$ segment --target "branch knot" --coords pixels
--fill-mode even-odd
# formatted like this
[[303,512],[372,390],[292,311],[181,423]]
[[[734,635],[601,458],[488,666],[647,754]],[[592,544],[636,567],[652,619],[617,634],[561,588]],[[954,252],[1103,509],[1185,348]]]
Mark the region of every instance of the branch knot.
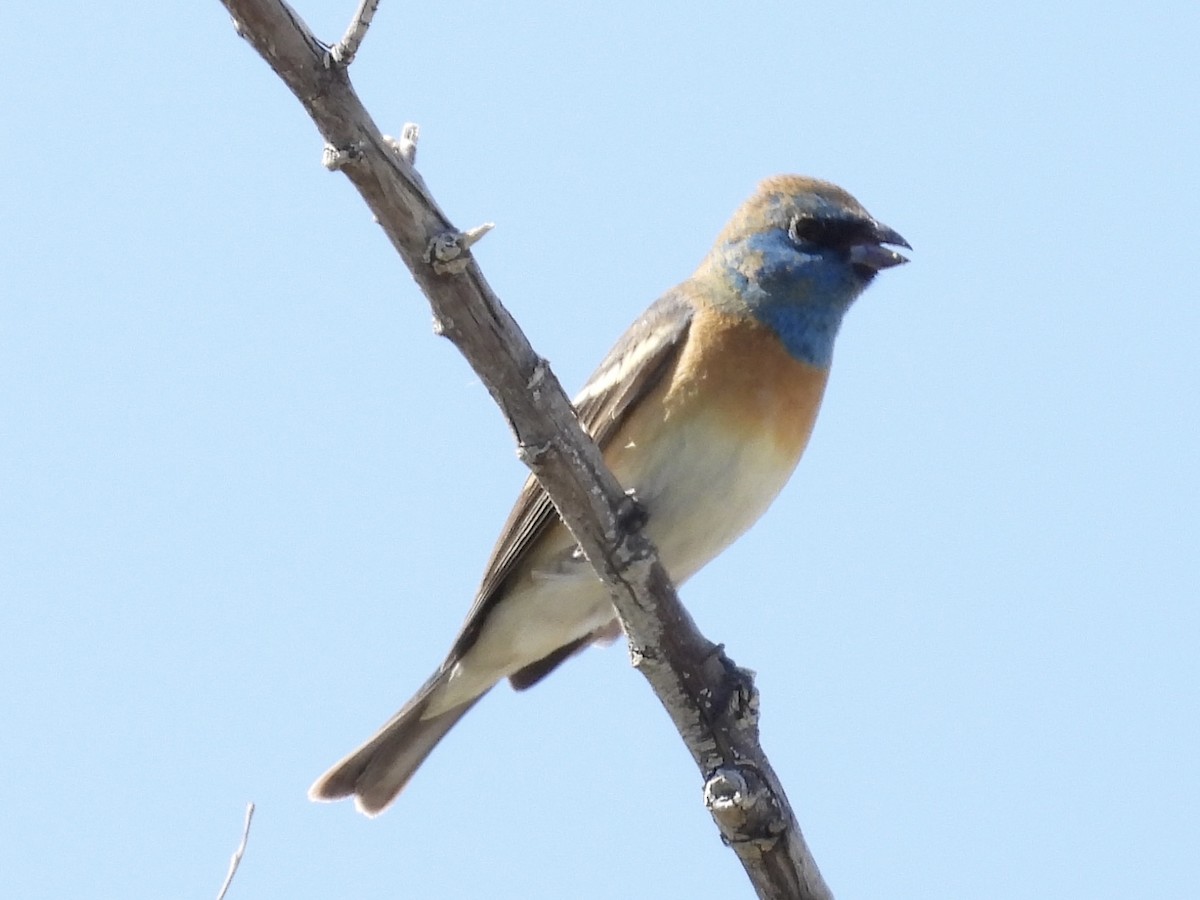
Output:
[[363,144],[359,143],[353,143],[344,148],[338,148],[329,143],[325,145],[322,152],[322,166],[331,171],[339,171],[348,164],[362,158],[364,154]]
[[424,254],[424,261],[429,263],[437,274],[460,274],[465,271],[470,260],[468,250],[495,226],[491,222],[479,225],[465,232],[443,232],[434,236],[430,241]]
[[539,465],[546,456],[553,450],[555,445],[555,441],[547,441],[541,443],[531,444],[523,442],[519,444],[517,453],[520,460],[526,465],[531,468]]
[[704,803],[720,826],[726,843],[755,843],[763,851],[770,850],[787,828],[786,820],[780,815],[771,793],[763,782],[761,775],[752,766],[726,764],[715,770],[704,785]]

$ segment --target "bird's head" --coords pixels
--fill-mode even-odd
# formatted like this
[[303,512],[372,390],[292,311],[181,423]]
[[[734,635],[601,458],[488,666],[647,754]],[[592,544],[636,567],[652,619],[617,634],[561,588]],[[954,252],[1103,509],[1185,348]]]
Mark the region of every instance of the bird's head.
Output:
[[886,245],[910,246],[897,232],[873,218],[849,193],[830,183],[802,176],[782,175],[764,181],[723,230],[697,275],[702,278],[716,278],[724,287],[731,304],[743,305],[777,331],[794,354],[816,365],[827,366],[832,354],[832,342],[844,313],[880,270],[908,262],[907,258]]

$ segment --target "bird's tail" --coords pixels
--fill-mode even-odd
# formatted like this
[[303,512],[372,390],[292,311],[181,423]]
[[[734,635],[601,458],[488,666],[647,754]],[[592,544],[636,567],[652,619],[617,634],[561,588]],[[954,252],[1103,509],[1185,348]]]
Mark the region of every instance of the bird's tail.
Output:
[[456,707],[425,717],[425,712],[448,680],[448,672],[444,668],[435,673],[408,703],[368,741],[321,776],[308,791],[311,800],[330,801],[354,795],[357,809],[370,816],[378,815],[392,802],[433,749],[466,712],[481,698],[481,694]]

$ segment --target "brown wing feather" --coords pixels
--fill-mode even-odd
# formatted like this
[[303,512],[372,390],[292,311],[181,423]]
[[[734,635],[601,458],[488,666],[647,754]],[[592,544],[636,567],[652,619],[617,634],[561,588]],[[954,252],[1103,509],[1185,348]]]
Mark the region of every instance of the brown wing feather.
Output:
[[[676,358],[690,326],[692,307],[679,287],[656,301],[630,328],[589,379],[575,400],[576,415],[602,452],[632,407],[659,382]],[[459,660],[471,647],[495,602],[503,595],[505,585],[530,549],[558,519],[557,511],[535,478],[531,476],[523,487],[494,548],[473,605],[450,652],[449,662]]]

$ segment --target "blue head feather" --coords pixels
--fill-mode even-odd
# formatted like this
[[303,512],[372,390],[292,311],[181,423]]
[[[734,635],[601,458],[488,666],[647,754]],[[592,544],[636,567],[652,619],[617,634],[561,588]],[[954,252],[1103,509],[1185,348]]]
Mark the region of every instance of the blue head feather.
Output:
[[845,312],[881,268],[905,262],[904,257],[879,245],[883,243],[904,243],[898,234],[875,221],[850,195],[831,184],[797,176],[782,176],[766,181],[726,227],[698,275],[716,276],[727,288],[716,293],[716,302],[735,312],[748,311],[775,332],[793,357],[818,368],[830,367],[834,343]]

